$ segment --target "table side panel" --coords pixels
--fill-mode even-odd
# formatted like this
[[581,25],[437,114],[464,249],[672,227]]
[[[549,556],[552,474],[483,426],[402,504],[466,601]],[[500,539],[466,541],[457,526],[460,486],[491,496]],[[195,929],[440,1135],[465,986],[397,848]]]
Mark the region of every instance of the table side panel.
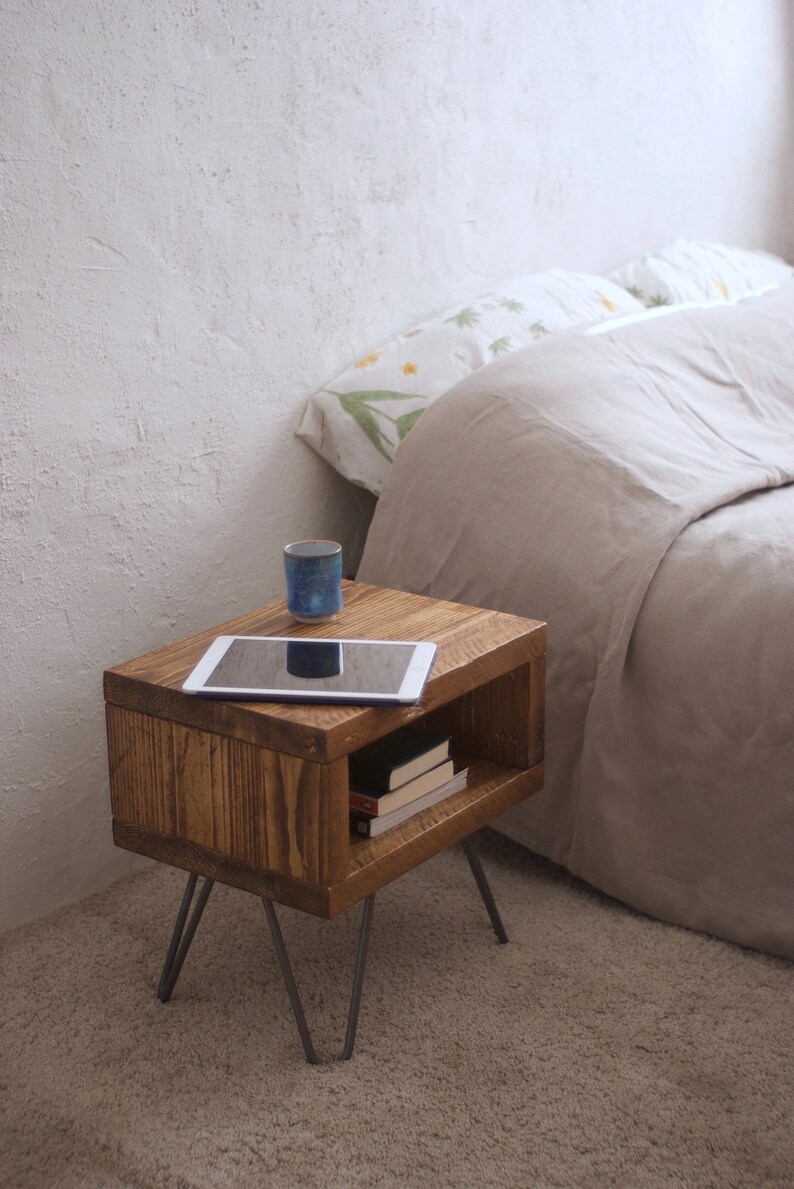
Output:
[[530,663],[530,671],[529,706],[530,710],[529,727],[529,745],[528,766],[533,767],[544,760],[545,744],[545,697],[546,655],[545,650]]
[[454,752],[460,750],[512,767],[527,768],[543,757],[532,760],[534,725],[538,710],[532,699],[531,666],[526,664],[468,691],[427,716],[428,729],[450,734]]
[[332,884],[347,872],[349,843],[347,825],[347,761],[324,765],[108,704],[106,708],[112,808],[114,818],[204,847],[259,868],[319,884]]

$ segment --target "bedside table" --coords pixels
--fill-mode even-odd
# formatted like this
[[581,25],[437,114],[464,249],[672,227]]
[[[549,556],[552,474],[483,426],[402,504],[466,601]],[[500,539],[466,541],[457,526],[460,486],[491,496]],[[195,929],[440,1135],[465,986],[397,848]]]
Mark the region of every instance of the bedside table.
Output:
[[[157,992],[163,1002],[170,998],[215,879],[261,897],[308,1062],[318,1063],[275,910],[274,901],[329,919],[363,900],[364,905],[343,1059],[353,1052],[375,892],[454,842],[462,843],[499,941],[508,940],[469,835],[543,786],[545,625],[532,620],[351,582],[344,582],[344,609],[334,621],[314,626],[295,623],[281,601],[106,671],[104,681],[114,841],[117,845],[190,872]],[[426,640],[438,644],[437,656],[419,704],[410,706],[360,706],[226,701],[184,694],[180,687],[211,642],[220,634]],[[348,813],[348,755],[407,723],[451,735],[453,757],[470,769],[467,787],[370,840],[350,833]],[[190,914],[199,875],[204,882]]]

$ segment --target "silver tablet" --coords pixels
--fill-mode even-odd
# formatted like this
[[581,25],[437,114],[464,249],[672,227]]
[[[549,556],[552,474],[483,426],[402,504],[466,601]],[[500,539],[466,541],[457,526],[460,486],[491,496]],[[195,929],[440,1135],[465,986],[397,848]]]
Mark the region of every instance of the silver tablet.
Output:
[[213,643],[183,685],[183,691],[209,696],[248,700],[354,703],[415,703],[420,697],[436,653],[436,644],[414,641],[305,639],[276,637],[220,636]]

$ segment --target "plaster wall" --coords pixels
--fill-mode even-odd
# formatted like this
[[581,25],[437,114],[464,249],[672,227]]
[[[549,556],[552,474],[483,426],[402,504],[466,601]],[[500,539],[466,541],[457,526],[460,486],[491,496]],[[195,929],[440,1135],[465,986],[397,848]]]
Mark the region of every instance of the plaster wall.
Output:
[[0,11],[0,150],[2,486],[0,556],[4,710],[0,723],[0,928],[23,922],[101,887],[139,862],[111,845],[101,683],[102,668],[260,604],[281,592],[281,545],[314,534],[341,539],[352,564],[360,546],[370,504],[292,436],[305,397],[349,363],[407,324],[506,278],[554,265],[600,272],[682,235],[792,252],[791,97],[785,0],[515,0],[291,1],[263,0],[23,0]]

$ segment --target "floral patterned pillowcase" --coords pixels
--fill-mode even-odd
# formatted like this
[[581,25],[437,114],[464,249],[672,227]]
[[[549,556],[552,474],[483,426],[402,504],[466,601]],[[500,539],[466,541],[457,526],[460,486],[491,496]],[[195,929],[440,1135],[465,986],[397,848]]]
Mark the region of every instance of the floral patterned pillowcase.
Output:
[[553,269],[499,286],[498,290],[461,305],[411,329],[360,360],[311,398],[297,432],[345,478],[380,495],[396,449],[429,405],[474,370],[502,354],[532,343],[553,332],[644,309],[640,302],[617,285],[604,278]]
[[625,288],[646,306],[659,306],[691,301],[732,301],[751,294],[762,288],[787,283],[794,275],[794,270],[782,260],[768,253],[709,243],[682,240],[660,251],[648,254],[610,274],[610,280]]

